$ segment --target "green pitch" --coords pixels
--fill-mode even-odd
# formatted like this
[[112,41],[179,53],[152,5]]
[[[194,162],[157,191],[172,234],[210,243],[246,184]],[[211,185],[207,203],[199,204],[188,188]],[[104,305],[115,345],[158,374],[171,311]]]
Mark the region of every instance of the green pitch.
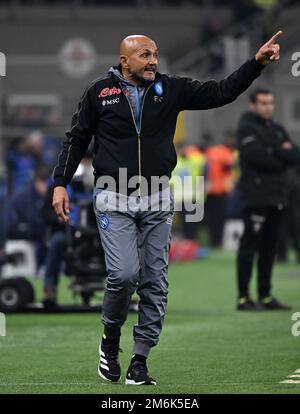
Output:
[[[300,368],[300,336],[294,338],[291,333],[291,314],[300,311],[300,268],[294,264],[276,266],[275,288],[274,293],[282,301],[293,305],[293,312],[273,312],[239,313],[235,311],[235,287],[234,256],[218,252],[205,261],[170,265],[170,292],[168,310],[159,346],[153,350],[149,363],[150,372],[157,378],[158,386],[146,388],[104,383],[97,375],[98,344],[102,330],[98,314],[50,315],[12,315],[7,317],[7,337],[0,337],[0,393],[148,393],[300,393],[300,384],[283,384],[279,383]],[[130,358],[132,343],[131,330],[137,315],[131,314],[123,330],[121,361],[123,370],[122,381]],[[61,300],[73,300],[66,288],[68,280],[64,277],[61,283]],[[42,291],[39,280],[36,289]]]

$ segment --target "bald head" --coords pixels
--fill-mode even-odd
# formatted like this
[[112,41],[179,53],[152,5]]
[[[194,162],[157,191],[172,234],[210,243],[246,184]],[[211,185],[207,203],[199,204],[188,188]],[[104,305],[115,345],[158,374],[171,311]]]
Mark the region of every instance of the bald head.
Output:
[[123,39],[120,45],[120,62],[122,67],[123,75],[135,84],[139,84],[143,82],[149,82],[154,81],[158,63],[157,60],[157,47],[155,42],[147,36],[141,35],[130,35]]
[[150,46],[156,48],[156,45],[154,41],[150,38],[146,36],[142,35],[131,35],[126,37],[122,40],[122,41],[120,45],[120,56],[123,55],[127,55],[133,53],[139,49],[139,48],[144,47],[146,48]]

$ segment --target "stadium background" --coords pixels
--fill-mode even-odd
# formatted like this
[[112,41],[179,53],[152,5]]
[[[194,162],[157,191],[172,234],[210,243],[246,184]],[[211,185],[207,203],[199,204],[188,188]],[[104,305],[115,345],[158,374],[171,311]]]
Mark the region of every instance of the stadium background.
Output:
[[[40,131],[43,143],[42,158],[50,169],[55,164],[61,141],[68,126],[79,97],[89,81],[106,73],[109,67],[118,62],[119,41],[128,34],[143,33],[157,41],[160,55],[160,71],[205,79],[213,78],[220,79],[231,72],[252,55],[268,36],[281,29],[285,32],[280,42],[282,49],[280,62],[264,72],[254,85],[267,87],[274,91],[276,100],[276,120],[284,124],[294,140],[300,144],[300,116],[299,79],[291,74],[291,57],[299,45],[297,34],[300,6],[297,1],[256,0],[250,1],[193,0],[69,1],[0,1],[0,51],[6,55],[6,77],[0,77],[1,237],[2,247],[5,240],[5,207],[15,191],[9,156],[16,146],[33,131]],[[280,384],[297,370],[299,339],[291,336],[291,313],[281,313],[274,315],[238,315],[234,312],[235,300],[235,251],[220,250],[221,245],[212,248],[204,228],[197,237],[203,252],[202,260],[171,264],[170,270],[170,302],[161,344],[154,352],[150,367],[159,371],[157,376],[161,386],[153,392],[300,392],[300,384]],[[101,386],[96,375],[97,344],[100,334],[97,315],[25,315],[7,316],[7,336],[0,339],[0,392],[125,392],[123,387]],[[239,117],[247,108],[247,92],[232,104],[222,109],[182,114],[177,125],[176,142],[200,147],[221,144],[226,134],[234,134]],[[299,266],[292,253],[289,262],[276,265],[276,291],[299,311]],[[121,359],[127,362],[131,343],[131,325],[136,317],[131,314],[124,330],[123,348],[128,352]],[[68,281],[62,278],[59,296],[60,301],[74,301],[67,287]],[[38,300],[42,299],[42,277],[34,277]],[[190,357],[183,362],[179,357],[182,350]],[[33,171],[26,172],[30,181]]]

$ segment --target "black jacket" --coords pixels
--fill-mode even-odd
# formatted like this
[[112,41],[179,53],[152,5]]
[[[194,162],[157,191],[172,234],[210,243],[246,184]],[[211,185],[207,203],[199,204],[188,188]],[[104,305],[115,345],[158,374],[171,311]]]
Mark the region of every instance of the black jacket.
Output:
[[[274,206],[287,205],[288,186],[287,170],[290,165],[300,164],[300,153],[298,148],[290,139],[284,128],[271,120],[265,120],[255,113],[249,112],[243,115],[240,120],[237,133],[238,147],[240,154],[241,177],[240,181],[241,197],[243,207]],[[292,149],[282,149],[282,143],[287,140],[292,143]]]
[[180,111],[187,110],[199,110],[220,107],[233,101],[250,86],[253,80],[259,76],[264,66],[258,63],[254,58],[248,61],[226,79],[219,82],[212,80],[205,82],[157,73],[155,81],[147,87],[141,107],[141,129],[139,134],[136,128],[129,101],[121,89],[118,78],[111,73],[108,77],[96,80],[87,88],[79,103],[77,112],[73,116],[71,128],[66,134],[58,164],[54,171],[54,186],[66,186],[70,181],[94,134],[95,137],[94,156],[93,161],[95,180],[100,176],[107,175],[118,178],[119,168],[127,168],[127,177],[142,175],[148,180],[153,176],[170,175],[176,164],[177,159],[173,141],[177,117]]

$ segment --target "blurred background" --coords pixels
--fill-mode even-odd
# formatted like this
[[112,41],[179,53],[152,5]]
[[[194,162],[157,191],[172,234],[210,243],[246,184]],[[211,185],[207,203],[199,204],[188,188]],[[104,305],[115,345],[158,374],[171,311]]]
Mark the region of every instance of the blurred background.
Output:
[[[254,84],[274,91],[276,102],[275,119],[286,127],[292,138],[300,144],[300,107],[299,80],[291,75],[291,57],[298,45],[298,20],[300,5],[298,1],[258,0],[86,0],[63,1],[29,0],[0,0],[0,27],[1,51],[6,56],[6,76],[0,77],[0,251],[11,253],[21,250],[28,259],[21,267],[22,273],[47,278],[47,259],[51,264],[66,242],[67,236],[51,213],[51,198],[49,194],[50,177],[58,156],[63,138],[82,92],[90,81],[106,74],[109,67],[118,63],[118,49],[121,39],[130,34],[144,34],[154,39],[159,47],[160,71],[205,80],[212,78],[221,79],[232,72],[255,53],[263,42],[279,29],[283,30],[281,61],[270,67]],[[205,259],[211,249],[221,248],[235,251],[241,230],[239,198],[237,187],[239,175],[238,154],[235,148],[235,134],[238,120],[248,105],[248,91],[233,104],[221,109],[180,114],[175,137],[180,162],[174,173],[180,175],[184,171],[204,175],[206,180],[205,217],[202,223],[186,223],[180,213],[175,219],[171,260]],[[72,222],[84,228],[93,227],[86,200],[90,200],[92,188],[91,155],[87,154],[76,174],[71,187],[73,206]],[[16,275],[16,270],[6,263],[2,269],[2,277]],[[287,260],[283,246],[281,260]],[[65,258],[59,256],[58,269]],[[54,249],[49,258],[49,248],[54,245]],[[300,261],[300,252],[296,251],[296,258]]]

